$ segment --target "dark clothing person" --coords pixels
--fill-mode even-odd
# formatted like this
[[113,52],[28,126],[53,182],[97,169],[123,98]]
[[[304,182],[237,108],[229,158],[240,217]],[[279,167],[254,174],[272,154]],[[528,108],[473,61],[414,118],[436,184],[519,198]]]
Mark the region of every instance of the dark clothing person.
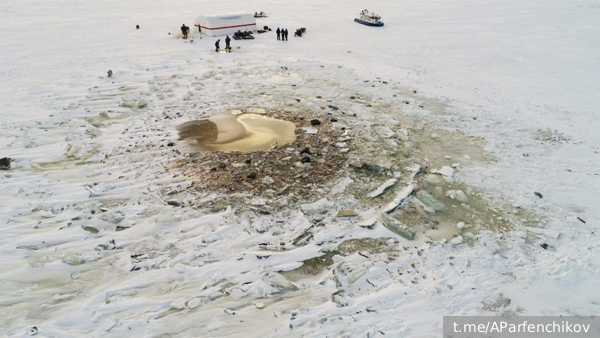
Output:
[[220,39],[218,39],[215,43],[216,52],[219,52],[220,46]]
[[230,49],[230,42],[231,40],[229,36],[227,36],[225,40],[226,44],[226,49]]
[[289,34],[287,29],[285,29],[285,40],[287,41],[288,40],[288,36]]
[[278,28],[277,28],[276,32],[277,36],[277,40],[280,40],[280,35],[282,31]]
[[183,36],[184,39],[187,39],[189,28],[183,24],[181,28],[181,29]]

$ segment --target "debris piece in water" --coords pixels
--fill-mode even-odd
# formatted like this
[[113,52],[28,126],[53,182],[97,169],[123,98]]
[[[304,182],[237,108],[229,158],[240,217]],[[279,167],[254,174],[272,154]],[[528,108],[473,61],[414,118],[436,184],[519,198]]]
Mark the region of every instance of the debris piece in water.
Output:
[[541,246],[541,247],[546,250],[548,248],[548,244],[547,243],[543,243],[539,245]]
[[578,220],[585,224],[586,222],[586,221],[579,217],[577,217]]
[[538,192],[534,192],[535,196],[539,197],[540,199],[544,197],[543,196],[542,194]]

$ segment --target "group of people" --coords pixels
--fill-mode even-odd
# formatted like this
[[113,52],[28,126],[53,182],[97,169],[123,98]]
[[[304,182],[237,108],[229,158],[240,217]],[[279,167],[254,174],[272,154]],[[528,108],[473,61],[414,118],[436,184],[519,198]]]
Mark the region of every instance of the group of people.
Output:
[[[231,40],[229,36],[227,34],[225,41],[226,45],[225,49],[227,50],[231,49],[230,44]],[[218,39],[215,43],[215,52],[219,52],[220,48],[220,39]]]
[[288,40],[288,30],[286,29],[281,29],[278,27],[276,31],[277,36],[277,40],[286,41]]

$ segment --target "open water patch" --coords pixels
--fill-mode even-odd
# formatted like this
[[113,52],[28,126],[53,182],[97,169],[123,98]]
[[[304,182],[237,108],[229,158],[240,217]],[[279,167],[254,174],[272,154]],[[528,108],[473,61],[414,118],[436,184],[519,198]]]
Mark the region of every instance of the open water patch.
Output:
[[296,128],[293,123],[259,114],[248,113],[239,115],[216,115],[207,119],[190,121],[178,126],[180,140],[192,140],[192,144],[200,150],[220,152],[236,152],[247,153],[271,150],[276,147],[288,144],[294,141]]

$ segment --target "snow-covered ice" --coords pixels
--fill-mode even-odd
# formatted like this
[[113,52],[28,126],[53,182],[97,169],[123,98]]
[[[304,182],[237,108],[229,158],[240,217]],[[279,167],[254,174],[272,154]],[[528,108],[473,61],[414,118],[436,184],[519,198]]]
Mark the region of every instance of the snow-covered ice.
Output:
[[[364,3],[335,0],[325,2],[193,1],[181,6],[165,1],[129,1],[24,0],[0,3],[0,158],[11,157],[11,169],[0,171],[0,332],[9,337],[153,336],[270,337],[387,337],[440,336],[443,315],[595,315],[600,311],[600,243],[600,112],[600,43],[600,7],[595,1],[473,0],[409,2],[379,1],[368,7],[383,15],[386,27],[374,29],[352,22]],[[187,121],[207,118],[234,110],[306,122],[301,128],[322,154],[311,153],[313,164],[303,162],[294,149],[278,163],[216,163],[177,140],[177,126]],[[233,53],[214,54],[213,38],[176,39],[180,26],[201,14],[231,11],[266,11],[270,17],[258,20],[259,27],[307,28],[306,35],[277,42],[273,33],[257,34],[254,41],[233,41]],[[205,170],[253,169],[259,176],[251,185],[265,184],[261,191],[234,191],[225,199],[221,191],[202,190],[191,172]],[[405,206],[421,219],[462,208],[437,229],[438,239],[419,229],[412,241],[388,230],[377,215],[406,228],[414,225],[395,217]],[[271,165],[302,174],[283,182],[261,174],[261,166]],[[338,168],[323,183],[310,168],[339,158]],[[318,182],[314,189],[294,189],[305,182]],[[353,217],[334,217],[342,210]]]

